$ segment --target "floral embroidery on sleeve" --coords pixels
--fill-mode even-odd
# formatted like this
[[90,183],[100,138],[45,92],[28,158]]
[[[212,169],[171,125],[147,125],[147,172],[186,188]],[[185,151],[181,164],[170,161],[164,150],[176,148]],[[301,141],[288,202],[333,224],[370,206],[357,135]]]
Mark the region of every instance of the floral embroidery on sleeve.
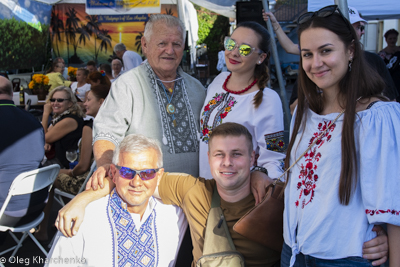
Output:
[[274,133],[264,135],[264,136],[266,143],[266,148],[269,150],[277,152],[284,152],[285,147],[284,138],[284,132],[282,131]]
[[[229,96],[229,93],[222,93],[220,94],[216,93],[214,97],[210,100],[204,108],[202,113],[200,122],[201,126],[201,140],[206,143],[208,143],[209,137],[212,131],[212,129],[221,124],[223,119],[228,115],[228,113],[232,111],[232,109],[237,102],[232,96]],[[211,117],[211,113],[218,107],[218,110],[214,118],[212,125],[207,125]]]
[[[315,193],[316,183],[319,178],[317,170],[317,163],[320,159],[322,155],[318,150],[325,142],[329,142],[332,138],[331,134],[334,130],[336,126],[334,123],[330,128],[316,143],[304,156],[306,162],[301,164],[301,169],[299,177],[297,177],[301,180],[297,183],[297,190],[300,190],[299,199],[295,203],[297,208],[300,204],[301,200],[301,208],[304,209],[304,207],[312,201]],[[308,144],[309,145],[330,125],[331,121],[325,121],[318,124],[318,131],[314,133]]]
[[393,215],[400,215],[400,211],[393,210],[389,209],[385,210],[372,210],[366,209],[365,211],[367,215],[374,216],[375,214],[378,215],[378,214],[391,213]]

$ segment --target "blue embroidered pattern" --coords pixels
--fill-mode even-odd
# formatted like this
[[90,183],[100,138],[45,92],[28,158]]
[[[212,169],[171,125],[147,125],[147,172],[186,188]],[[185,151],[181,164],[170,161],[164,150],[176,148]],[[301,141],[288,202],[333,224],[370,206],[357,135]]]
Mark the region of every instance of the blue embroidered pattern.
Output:
[[137,266],[144,267],[153,266],[153,267],[158,265],[158,259],[156,256],[156,246],[152,230],[154,226],[155,228],[154,221],[155,216],[154,211],[141,226],[140,229],[136,229],[135,225],[130,214],[126,208],[126,203],[123,203],[114,188],[114,190],[110,195],[110,197],[107,210],[110,221],[114,224],[115,233],[116,233],[118,265],[122,267]]

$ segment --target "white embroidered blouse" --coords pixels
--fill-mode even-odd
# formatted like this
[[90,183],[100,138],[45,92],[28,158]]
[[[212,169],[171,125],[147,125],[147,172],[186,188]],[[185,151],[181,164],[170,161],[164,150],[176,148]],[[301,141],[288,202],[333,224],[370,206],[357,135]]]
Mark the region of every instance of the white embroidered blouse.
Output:
[[[396,141],[400,133],[400,104],[392,102],[377,102],[369,109],[357,113],[354,130],[358,170],[357,183],[349,204],[345,206],[340,204],[338,191],[341,165],[341,134],[344,115],[340,117],[336,123],[327,132],[291,170],[288,186],[285,191],[284,230],[284,242],[292,248],[291,267],[295,260],[295,255],[300,252],[306,255],[324,259],[336,259],[354,256],[362,257],[362,247],[364,242],[373,238],[377,235],[372,230],[374,224],[386,223],[400,225],[400,168],[398,168],[400,151],[400,142]],[[291,155],[290,161],[294,162],[306,149],[312,142],[338,114],[319,115],[308,109],[306,127],[299,130]],[[291,128],[291,132],[295,121],[293,117]]]

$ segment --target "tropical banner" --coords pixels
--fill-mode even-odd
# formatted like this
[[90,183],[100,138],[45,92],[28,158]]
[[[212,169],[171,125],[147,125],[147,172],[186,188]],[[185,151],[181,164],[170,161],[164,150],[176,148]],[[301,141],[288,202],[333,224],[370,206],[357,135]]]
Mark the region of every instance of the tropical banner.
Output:
[[[134,51],[142,55],[141,42],[145,24],[148,20],[150,14],[146,14],[128,15],[124,14],[116,15],[90,15],[85,12],[85,4],[56,4],[52,12],[52,21],[50,29],[54,56],[64,58],[66,64],[74,66],[81,66],[86,64],[90,60],[95,60],[98,64],[110,62],[113,57],[113,48],[116,44],[121,42],[125,44],[128,50]],[[176,5],[162,4],[160,13],[178,16]]]
[[44,4],[39,2],[28,0],[0,0],[0,70],[23,69],[32,69],[32,67],[40,67],[46,64],[46,57],[48,49],[50,45],[49,34],[50,15],[51,11],[51,5]]
[[161,9],[160,0],[86,0],[86,13],[90,15],[111,15],[134,14],[141,14],[156,13],[160,13]]

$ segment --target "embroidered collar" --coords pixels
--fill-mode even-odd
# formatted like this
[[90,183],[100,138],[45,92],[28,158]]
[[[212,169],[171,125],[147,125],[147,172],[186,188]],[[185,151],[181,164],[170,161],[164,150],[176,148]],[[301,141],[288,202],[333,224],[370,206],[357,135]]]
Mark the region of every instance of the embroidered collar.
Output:
[[65,115],[70,114],[70,112],[71,111],[67,110],[62,113],[58,115],[54,116],[53,120],[51,122],[52,125],[54,125]]

